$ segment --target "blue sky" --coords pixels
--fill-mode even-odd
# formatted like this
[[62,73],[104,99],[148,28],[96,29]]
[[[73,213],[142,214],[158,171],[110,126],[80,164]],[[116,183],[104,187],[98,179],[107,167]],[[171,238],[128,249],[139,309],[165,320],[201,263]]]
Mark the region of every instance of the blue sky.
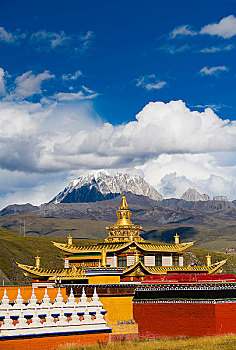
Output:
[[22,1],[0,1],[0,111],[0,168],[0,206],[16,202],[33,201],[38,203],[48,200],[70,180],[82,172],[103,168],[125,171],[137,171],[166,196],[177,196],[188,187],[195,187],[212,195],[225,194],[231,199],[236,199],[235,168],[235,135],[236,103],[235,93],[236,71],[236,1],[148,1],[48,1],[32,2]]

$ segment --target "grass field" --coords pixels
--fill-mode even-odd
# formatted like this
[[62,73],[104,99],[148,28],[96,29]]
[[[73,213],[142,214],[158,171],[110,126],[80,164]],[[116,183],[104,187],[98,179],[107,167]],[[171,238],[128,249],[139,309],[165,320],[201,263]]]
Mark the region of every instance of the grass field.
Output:
[[100,344],[88,346],[69,345],[67,346],[56,348],[58,350],[101,350],[141,350],[145,349],[152,350],[181,350],[185,349],[198,350],[236,350],[236,335],[225,335],[227,336],[208,337],[185,339],[161,339],[155,340],[137,341],[104,344]]

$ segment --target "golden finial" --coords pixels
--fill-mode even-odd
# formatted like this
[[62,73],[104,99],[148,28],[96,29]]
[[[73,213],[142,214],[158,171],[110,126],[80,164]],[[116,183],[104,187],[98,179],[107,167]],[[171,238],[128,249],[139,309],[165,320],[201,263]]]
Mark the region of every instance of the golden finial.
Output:
[[128,208],[128,206],[125,195],[123,192],[122,197],[121,203],[119,209],[122,210],[127,210]]
[[69,236],[67,238],[67,243],[68,245],[72,245],[73,244],[71,235],[69,233]]
[[209,252],[207,256],[206,255],[207,261],[207,266],[210,266],[211,264],[211,255],[210,257]]
[[176,246],[178,243],[179,245],[179,235],[176,233],[175,237],[174,235],[175,241]]
[[36,268],[40,268],[40,261],[41,257],[37,256],[35,258],[35,264]]

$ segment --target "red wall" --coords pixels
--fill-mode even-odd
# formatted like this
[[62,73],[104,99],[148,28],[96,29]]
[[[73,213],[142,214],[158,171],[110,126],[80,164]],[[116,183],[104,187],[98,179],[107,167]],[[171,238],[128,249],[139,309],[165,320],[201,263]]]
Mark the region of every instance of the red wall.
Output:
[[161,336],[174,337],[184,336],[195,337],[209,335],[228,333],[236,333],[236,304],[223,304],[179,303],[134,303],[134,318],[138,325],[140,338]]

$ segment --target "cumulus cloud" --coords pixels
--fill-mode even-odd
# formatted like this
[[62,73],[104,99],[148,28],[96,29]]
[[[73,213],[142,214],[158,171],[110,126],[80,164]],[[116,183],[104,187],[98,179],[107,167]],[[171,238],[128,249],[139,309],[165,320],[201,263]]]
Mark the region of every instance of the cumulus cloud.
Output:
[[229,69],[225,66],[218,66],[214,67],[203,67],[200,71],[199,73],[202,75],[205,75],[218,76],[219,73],[224,71],[228,71]]
[[223,38],[226,39],[230,38],[236,35],[236,18],[232,15],[230,15],[220,20],[220,22],[218,23],[209,24],[203,27],[200,32],[201,34],[218,35],[218,36]]
[[15,86],[10,95],[6,97],[6,100],[13,99],[23,99],[36,94],[42,94],[41,85],[43,81],[51,79],[55,77],[55,76],[48,71],[44,71],[43,73],[35,74],[34,75],[32,71],[28,71],[19,76],[15,79]]
[[[150,103],[136,116],[136,120],[122,125],[114,126],[108,123],[103,123],[99,120],[90,125],[88,115],[95,115],[89,109],[85,112],[76,111],[70,112],[70,107],[51,105],[43,108],[39,104],[33,108],[33,104],[25,103],[20,107],[10,103],[0,104],[1,111],[0,118],[0,129],[2,133],[0,140],[0,164],[2,168],[28,171],[43,172],[57,171],[84,168],[115,168],[139,165],[161,153],[192,153],[235,150],[236,146],[236,122],[220,119],[211,109],[207,109],[203,112],[190,111],[182,101],[172,101],[168,103],[156,102]],[[85,120],[82,124],[78,121],[81,119]]]
[[[236,173],[236,166],[229,163],[225,164],[224,163],[223,159],[228,157],[228,153],[223,152],[218,158],[218,155],[214,153],[202,154],[163,154],[156,158],[147,161],[143,166],[139,167],[147,181],[155,187],[162,194],[167,198],[172,197],[178,198],[189,188],[194,188],[201,193],[207,193],[211,197],[218,195],[227,196],[231,200],[236,199],[236,183],[235,179]],[[232,152],[232,157],[235,157],[235,152]]]
[[197,32],[191,29],[192,28],[188,25],[183,25],[181,26],[180,26],[174,29],[170,34],[171,38],[176,38],[178,36],[193,36],[197,35]]
[[[104,123],[95,113],[90,102],[85,100],[76,102],[72,104],[60,103],[50,103],[44,106],[28,102],[15,103],[11,101],[7,102],[0,102],[0,180],[2,171],[18,174],[23,172],[30,179],[42,178],[42,183],[54,172],[55,183],[59,175],[67,179],[69,172],[81,169],[96,169],[107,168],[111,169],[126,168],[134,168],[143,173],[145,178],[165,196],[179,196],[189,187],[194,187],[201,192],[205,192],[211,195],[226,195],[233,199],[236,175],[235,156],[228,158],[229,153],[235,154],[236,144],[236,122],[221,119],[209,108],[202,112],[192,111],[181,101],[172,101],[168,103],[158,102],[149,103],[137,116],[135,120],[125,124],[114,126],[109,123]],[[31,192],[35,194],[41,189],[44,193],[43,197],[39,197],[41,201],[48,200],[54,195],[45,195],[48,185],[40,187],[36,180],[32,180]],[[15,184],[18,199],[31,201],[32,197],[27,197],[27,184],[24,189],[18,189]],[[7,190],[2,199],[4,203],[12,198]],[[232,191],[230,196],[230,187]]]
[[145,75],[141,76],[137,79],[136,80],[136,86],[138,87],[142,87],[146,89],[147,90],[154,90],[163,88],[167,83],[164,81],[158,81],[155,75],[153,74],[149,75]]

